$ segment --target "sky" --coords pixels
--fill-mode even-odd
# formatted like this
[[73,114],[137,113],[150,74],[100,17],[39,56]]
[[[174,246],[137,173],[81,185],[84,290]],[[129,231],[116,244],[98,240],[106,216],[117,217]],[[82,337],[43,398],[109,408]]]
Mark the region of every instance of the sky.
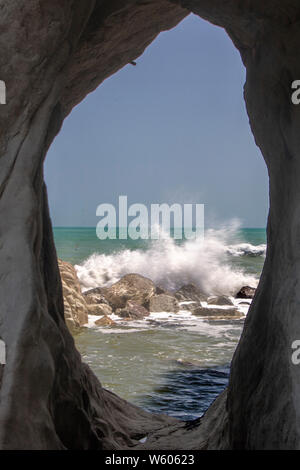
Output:
[[50,149],[45,162],[45,178],[47,185],[53,226],[95,226],[100,219],[96,215],[97,206],[102,203],[114,204],[117,208],[119,195],[128,195],[128,204],[141,203],[149,206],[153,203],[205,204],[205,226],[225,225],[235,219],[244,227],[265,227],[268,208],[268,186],[266,166],[252,136],[243,98],[243,87],[245,80],[245,69],[238,53],[225,31],[191,14],[171,31],[161,33],[138,60],[136,67],[129,64],[109,78],[72,111]]

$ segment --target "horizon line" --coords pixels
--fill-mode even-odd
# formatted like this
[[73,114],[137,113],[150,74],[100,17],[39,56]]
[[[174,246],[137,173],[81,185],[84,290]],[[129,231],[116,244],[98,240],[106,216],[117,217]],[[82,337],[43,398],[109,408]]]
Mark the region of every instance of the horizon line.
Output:
[[[71,225],[63,226],[58,225],[56,226],[52,225],[53,229],[65,229],[78,228],[95,229],[96,231],[96,225],[94,226],[89,226]],[[254,226],[253,227],[247,226],[243,226],[241,227],[240,227],[236,230],[243,229],[262,229],[266,230],[267,228],[268,227]],[[129,228],[127,227],[123,227],[117,226],[113,228]],[[176,228],[177,227],[169,227],[172,229]],[[197,227],[192,227],[192,229],[195,229]],[[213,227],[207,227],[210,228],[215,228]],[[177,228],[178,230],[181,227]],[[220,228],[224,228],[224,225],[223,227]]]

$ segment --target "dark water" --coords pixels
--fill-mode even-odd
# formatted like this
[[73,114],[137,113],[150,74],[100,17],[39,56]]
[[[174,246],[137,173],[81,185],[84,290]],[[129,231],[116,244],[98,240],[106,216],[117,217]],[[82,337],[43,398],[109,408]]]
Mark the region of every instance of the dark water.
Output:
[[151,394],[139,400],[139,405],[151,412],[155,413],[160,412],[184,420],[192,420],[196,419],[202,415],[221,392],[226,388],[228,381],[230,369],[229,365],[202,369],[183,365],[182,370],[178,369],[169,372],[164,376],[160,377],[160,385],[153,390]]

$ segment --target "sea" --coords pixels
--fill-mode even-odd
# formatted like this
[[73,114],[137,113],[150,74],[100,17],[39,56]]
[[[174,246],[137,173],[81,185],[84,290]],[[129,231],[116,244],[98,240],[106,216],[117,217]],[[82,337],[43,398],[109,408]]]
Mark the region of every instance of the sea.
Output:
[[257,286],[266,254],[266,230],[261,228],[241,228],[235,223],[216,229],[206,229],[204,239],[186,240],[174,239],[174,232],[157,240],[98,240],[95,227],[58,227],[53,230],[58,257],[75,265],[82,291],[101,286],[109,286],[128,273],[137,273],[149,278],[158,286],[174,291],[185,284],[194,283],[208,295],[227,295],[244,315],[238,319],[207,319],[195,316],[185,308],[176,313],[159,312],[139,321],[125,321],[113,315],[116,327],[95,327],[95,317],[90,316],[88,324],[75,334],[75,343],[84,360],[92,369],[104,387],[114,392],[123,398],[151,412],[164,413],[185,421],[200,418],[212,402],[227,385],[232,357],[239,340],[251,300],[240,305],[234,296],[243,285]]

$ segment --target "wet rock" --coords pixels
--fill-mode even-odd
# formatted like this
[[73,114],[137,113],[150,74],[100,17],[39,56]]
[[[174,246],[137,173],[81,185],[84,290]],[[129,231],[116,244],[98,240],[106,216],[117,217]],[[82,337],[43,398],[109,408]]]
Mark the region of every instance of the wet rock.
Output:
[[238,298],[247,299],[251,299],[254,297],[256,290],[255,288],[247,286],[245,286],[240,289],[240,290],[236,295],[235,297]]
[[96,289],[92,289],[85,292],[83,294],[87,303],[90,304],[105,304],[109,305],[108,301],[107,300],[103,294],[101,292],[101,288],[94,288]]
[[104,315],[111,315],[112,313],[112,309],[109,305],[105,304],[89,304],[88,307],[88,313],[91,315],[97,315],[95,316]]
[[227,309],[216,308],[198,307],[192,310],[193,315],[206,317],[210,317],[227,318],[231,317],[236,318],[240,318],[244,315],[235,308],[225,308]]
[[82,295],[80,286],[76,271],[73,265],[67,262],[58,259],[58,262],[61,278],[63,290],[64,310],[65,320],[68,326],[71,330],[85,325],[88,321],[88,306],[84,296]]
[[178,301],[194,301],[199,302],[208,300],[207,299],[207,295],[202,292],[201,291],[196,285],[191,283],[183,286],[175,293],[175,296]]
[[113,309],[113,310],[125,308],[127,301],[131,301],[142,306],[146,305],[152,295],[154,295],[156,288],[153,282],[149,279],[138,274],[127,274],[114,284],[111,287],[99,288],[99,292],[102,294]]
[[157,285],[155,292],[155,294],[160,295],[160,294],[164,294],[172,296],[174,295],[173,293],[169,291],[162,287],[158,286]]
[[116,322],[115,322],[110,318],[106,315],[105,315],[94,323],[96,324],[94,325],[102,327],[103,326],[109,326],[111,327],[116,326]]
[[233,306],[234,305],[230,298],[229,298],[225,296],[212,296],[207,299],[207,302],[208,304],[222,306],[229,305]]
[[177,313],[180,309],[177,299],[173,296],[165,294],[160,294],[158,295],[154,295],[154,296],[150,298],[149,304],[149,308],[150,312],[172,312]]
[[117,315],[127,320],[140,320],[147,316],[149,316],[149,311],[144,307],[143,306],[131,301],[127,301],[125,308],[116,310],[116,315]]
[[199,302],[186,302],[181,303],[181,301],[179,304],[180,310],[189,311],[191,311],[196,308],[200,306],[201,306]]

